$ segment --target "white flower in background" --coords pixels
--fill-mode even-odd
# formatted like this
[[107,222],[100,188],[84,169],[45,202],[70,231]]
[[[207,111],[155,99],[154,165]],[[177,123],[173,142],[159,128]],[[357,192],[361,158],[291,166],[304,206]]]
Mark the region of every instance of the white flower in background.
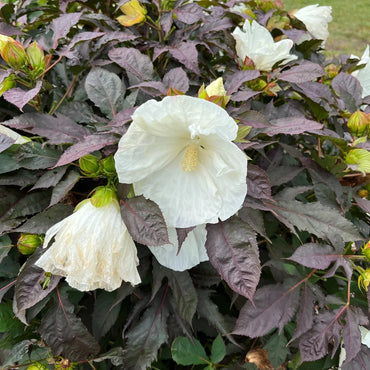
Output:
[[369,45],[367,45],[367,46],[358,64],[358,65],[362,65],[365,64],[365,67],[359,70],[352,72],[352,75],[358,79],[363,89],[362,95],[363,99],[366,96],[370,95],[370,60],[369,49]]
[[[359,325],[359,327],[361,334],[361,343],[369,348],[370,348],[370,331],[366,328],[363,326]],[[342,346],[339,358],[339,365],[338,369],[340,370],[344,361],[345,361],[346,357],[346,351],[344,347]]]
[[9,128],[0,124],[0,134],[4,135],[14,140],[15,140],[14,144],[22,144],[26,143],[30,141],[30,139],[27,139],[22,136]]
[[332,7],[330,6],[320,6],[317,4],[304,7],[298,10],[293,13],[294,17],[300,20],[306,27],[310,34],[316,38],[316,39],[323,40],[323,45],[324,45],[329,35],[328,27],[328,23],[333,19],[331,15]]
[[169,239],[172,244],[156,247],[149,247],[149,248],[160,264],[175,271],[183,271],[193,267],[204,261],[208,261],[209,259],[205,248],[206,234],[206,230],[205,225],[198,225],[196,228],[189,232],[181,247],[180,251],[177,255],[178,249],[178,243],[176,229],[174,228],[168,228]]
[[289,39],[286,39],[275,42],[272,36],[268,30],[257,22],[253,20],[251,24],[247,19],[243,26],[243,31],[237,26],[232,35],[236,42],[236,52],[242,63],[243,63],[247,57],[252,60],[256,69],[264,71],[271,71],[273,66],[278,62],[287,63],[298,58],[296,56],[289,53],[293,45],[293,41]]
[[45,234],[44,249],[55,236],[55,240],[46,252],[37,260],[36,265],[53,274],[64,276],[69,285],[79,290],[84,291],[94,290],[99,288],[111,291],[120,287],[122,280],[131,283],[132,285],[139,284],[141,280],[137,270],[138,261],[136,247],[121,217],[118,201],[105,189],[108,194],[103,195],[103,202],[95,203],[102,195],[98,190],[92,198],[86,200],[79,204],[73,214],[51,227]]
[[219,218],[223,221],[236,213],[243,203],[247,190],[246,180],[247,166],[247,156],[231,141],[236,138],[238,126],[223,108],[206,100],[182,95],[165,97],[162,101],[149,100],[137,109],[132,117],[133,121],[127,132],[120,140],[118,150],[114,157],[120,183],[133,183],[135,193],[147,197],[159,205],[169,226],[183,228],[208,223],[217,223]]

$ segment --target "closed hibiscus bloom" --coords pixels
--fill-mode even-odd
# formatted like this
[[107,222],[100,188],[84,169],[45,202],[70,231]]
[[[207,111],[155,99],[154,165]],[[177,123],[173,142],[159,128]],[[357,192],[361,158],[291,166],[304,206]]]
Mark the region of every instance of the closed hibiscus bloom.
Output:
[[100,288],[108,291],[112,291],[120,287],[122,281],[129,282],[133,285],[139,284],[141,280],[137,270],[138,261],[136,247],[121,217],[118,201],[108,195],[103,202],[95,201],[94,197],[79,204],[73,214],[50,228],[45,235],[44,248],[48,246],[53,238],[56,238],[47,251],[37,260],[36,265],[53,274],[65,277],[69,285],[81,291],[88,291]]

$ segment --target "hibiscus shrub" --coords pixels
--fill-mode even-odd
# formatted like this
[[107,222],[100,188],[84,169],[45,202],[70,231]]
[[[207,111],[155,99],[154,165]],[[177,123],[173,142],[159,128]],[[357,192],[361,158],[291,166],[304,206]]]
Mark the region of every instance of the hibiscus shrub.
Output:
[[323,53],[331,8],[312,6],[287,14],[281,1],[200,1],[172,0],[138,1],[8,0],[0,5],[0,102],[0,361],[5,368],[174,369],[178,368],[315,369],[367,369],[370,362],[369,302],[370,298],[369,190],[370,76],[369,48],[361,58],[345,55],[328,60]]

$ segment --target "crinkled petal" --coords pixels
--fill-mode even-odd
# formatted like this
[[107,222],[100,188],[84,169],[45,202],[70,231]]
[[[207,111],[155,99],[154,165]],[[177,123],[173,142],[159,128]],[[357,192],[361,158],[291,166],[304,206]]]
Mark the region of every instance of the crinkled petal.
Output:
[[169,228],[168,231],[170,240],[172,244],[168,244],[160,247],[149,247],[149,248],[160,264],[175,271],[183,271],[192,268],[200,263],[209,259],[205,248],[206,234],[206,230],[205,225],[199,225],[193,230],[189,232],[181,247],[179,254],[177,254],[178,250],[178,244],[176,230],[175,228]]
[[141,180],[142,178],[150,176],[154,172],[165,166],[175,158],[185,147],[188,140],[183,139],[175,136],[163,136],[153,135],[137,126],[134,121],[131,125],[127,132],[120,140],[118,149],[114,157],[115,161],[115,165],[120,183],[130,183]]
[[185,138],[189,138],[189,136],[216,134],[228,140],[234,140],[237,133],[237,126],[234,120],[229,116],[225,110],[215,104],[203,99],[182,95],[169,96],[158,102],[154,100],[149,100],[138,108],[133,115],[133,123],[137,125],[145,131],[153,135],[158,136]]
[[365,67],[359,70],[354,71],[352,74],[354,76],[358,79],[363,89],[362,96],[363,98],[369,95],[370,95],[370,61],[369,50],[369,46],[368,44],[363,55],[360,60],[359,65],[366,64]]
[[100,288],[110,291],[117,289],[121,285],[122,280],[130,282],[134,285],[141,282],[137,269],[138,261],[136,247],[123,222],[120,215],[118,203],[114,201],[106,206],[98,208],[94,207],[90,202],[85,203],[73,214],[61,222],[53,226],[48,232],[45,241],[45,247],[50,239],[55,235],[55,240],[49,248],[39,259],[36,264],[48,272],[66,277],[67,282],[76,289],[84,291]]
[[141,194],[157,203],[161,209],[169,226],[184,228],[193,226],[209,222],[216,223],[218,218],[218,213],[222,204],[222,200],[216,185],[203,164],[199,163],[195,171],[189,172],[183,172],[181,163],[183,155],[181,152],[170,164],[146,178],[133,184],[134,188],[136,194]]

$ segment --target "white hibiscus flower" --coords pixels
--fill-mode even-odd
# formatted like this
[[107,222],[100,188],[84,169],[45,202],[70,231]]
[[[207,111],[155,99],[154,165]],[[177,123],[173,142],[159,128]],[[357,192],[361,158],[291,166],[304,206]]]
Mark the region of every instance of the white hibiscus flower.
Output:
[[329,35],[328,27],[328,23],[333,19],[331,15],[332,7],[330,6],[320,6],[317,4],[304,7],[294,12],[293,15],[303,23],[312,36],[314,36],[316,39],[323,40],[323,45],[324,45]]
[[243,26],[243,31],[237,26],[232,35],[236,42],[236,52],[242,63],[243,63],[247,57],[252,60],[256,69],[264,71],[271,71],[273,66],[278,62],[287,63],[298,58],[296,56],[289,53],[293,45],[293,41],[289,39],[286,39],[275,42],[272,36],[268,30],[257,22],[253,20],[251,24],[247,19]]
[[132,183],[136,194],[143,195],[157,203],[161,209],[169,226],[183,228],[208,223],[217,223],[219,219],[224,220],[230,217],[242,206],[247,190],[246,180],[247,166],[247,156],[231,141],[236,138],[238,128],[235,122],[223,108],[203,99],[180,95],[167,97],[159,102],[152,100],[148,101],[138,108],[132,116],[133,121],[127,132],[120,140],[118,150],[114,157],[120,183]]
[[363,89],[362,96],[363,97],[370,95],[370,59],[369,50],[369,46],[368,44],[363,54],[359,63],[357,64],[361,65],[365,64],[365,67],[359,70],[352,72],[352,75],[356,77],[359,81]]
[[160,264],[170,269],[177,271],[183,271],[193,267],[204,261],[208,261],[209,259],[205,248],[206,234],[206,230],[205,225],[200,225],[188,233],[182,245],[179,254],[178,251],[178,243],[176,229],[174,228],[168,228],[169,239],[171,243],[160,247],[149,247],[149,248]]
[[90,199],[79,204],[73,214],[51,227],[45,234],[44,249],[55,236],[55,240],[46,252],[37,260],[36,265],[53,274],[64,276],[69,285],[81,291],[87,291],[100,288],[109,291],[119,288],[123,280],[134,285],[141,282],[137,269],[138,261],[136,247],[121,217],[118,201],[112,197],[106,202],[95,207]]

